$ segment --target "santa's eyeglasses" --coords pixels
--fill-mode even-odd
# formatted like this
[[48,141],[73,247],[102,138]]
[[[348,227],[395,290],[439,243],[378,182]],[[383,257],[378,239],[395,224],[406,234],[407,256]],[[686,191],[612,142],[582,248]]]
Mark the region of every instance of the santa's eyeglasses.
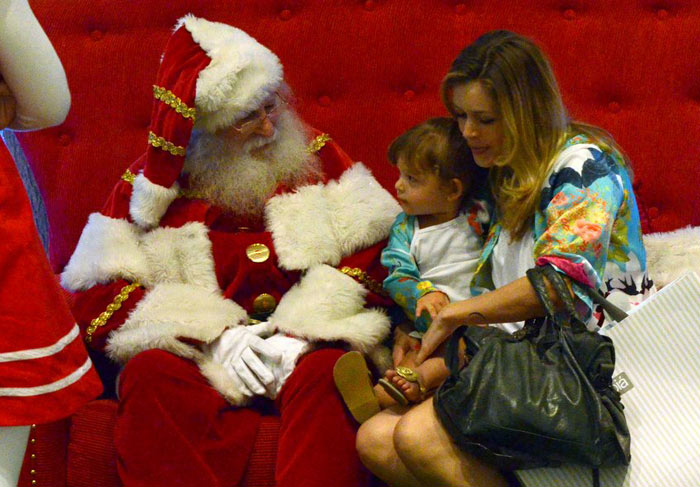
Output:
[[256,128],[267,118],[273,123],[277,120],[277,118],[283,110],[287,103],[286,101],[279,93],[275,92],[273,96],[267,99],[265,103],[258,109],[252,112],[245,117],[236,122],[232,127],[236,132],[244,134],[251,132]]

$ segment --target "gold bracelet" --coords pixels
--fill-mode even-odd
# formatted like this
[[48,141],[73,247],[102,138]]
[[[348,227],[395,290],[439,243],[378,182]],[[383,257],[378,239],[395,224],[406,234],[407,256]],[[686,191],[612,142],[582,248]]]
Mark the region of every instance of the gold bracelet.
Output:
[[137,282],[124,286],[107,307],[105,311],[91,321],[89,326],[87,327],[85,340],[87,343],[91,343],[93,333],[100,327],[104,326],[114,313],[121,308],[122,304],[128,297],[132,291],[141,286],[139,282]]

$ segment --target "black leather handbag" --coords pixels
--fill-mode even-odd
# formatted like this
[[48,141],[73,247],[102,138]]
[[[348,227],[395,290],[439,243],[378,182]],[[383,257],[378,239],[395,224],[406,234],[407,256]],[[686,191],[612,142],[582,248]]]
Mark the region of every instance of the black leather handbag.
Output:
[[[549,265],[529,270],[527,274],[548,313],[546,317],[527,321],[523,329],[512,335],[493,327],[463,326],[455,332],[448,343],[445,361],[452,372],[435,394],[434,405],[439,419],[457,445],[467,452],[502,470],[510,470],[558,466],[562,464],[578,464],[593,467],[593,485],[598,483],[598,468],[630,464],[630,437],[619,395],[612,386],[615,355],[613,344],[609,338],[588,330],[578,317],[571,297],[562,276]],[[564,303],[565,311],[556,312],[545,287],[543,276],[550,282]],[[459,370],[458,348],[460,340],[464,340],[469,362]],[[604,299],[598,294],[596,301]]]

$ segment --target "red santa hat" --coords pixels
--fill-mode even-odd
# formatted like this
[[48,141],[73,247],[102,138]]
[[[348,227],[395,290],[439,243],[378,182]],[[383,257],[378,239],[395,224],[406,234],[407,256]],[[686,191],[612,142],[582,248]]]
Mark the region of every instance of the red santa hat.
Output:
[[187,15],[178,21],[174,32],[167,44],[153,89],[154,98],[145,167],[142,173],[135,177],[129,211],[134,222],[146,229],[158,225],[160,219],[180,191],[177,182],[183,167],[187,148],[193,128],[211,132],[228,127],[254,110],[271,94],[278,90],[283,80],[282,66],[277,56],[246,33],[231,26]]

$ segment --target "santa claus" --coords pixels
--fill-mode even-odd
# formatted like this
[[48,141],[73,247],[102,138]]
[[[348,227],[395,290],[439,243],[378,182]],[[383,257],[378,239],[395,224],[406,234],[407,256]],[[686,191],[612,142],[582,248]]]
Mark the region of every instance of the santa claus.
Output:
[[308,129],[293,111],[279,58],[240,29],[188,15],[179,21],[167,45],[153,90],[154,100],[147,152],[126,170],[101,212],[91,215],[61,280],[64,287],[76,294],[74,312],[88,344],[124,366],[117,385],[120,405],[115,437],[120,473],[124,486],[236,485],[244,472],[261,415],[257,396],[272,399],[282,418],[275,478],[278,486],[358,486],[367,480],[354,450],[355,429],[332,382],[332,366],[348,346],[382,361],[381,343],[389,331],[389,320],[380,308],[387,303],[380,290],[384,272],[377,258],[399,207],[362,164],[354,164],[328,135]]

